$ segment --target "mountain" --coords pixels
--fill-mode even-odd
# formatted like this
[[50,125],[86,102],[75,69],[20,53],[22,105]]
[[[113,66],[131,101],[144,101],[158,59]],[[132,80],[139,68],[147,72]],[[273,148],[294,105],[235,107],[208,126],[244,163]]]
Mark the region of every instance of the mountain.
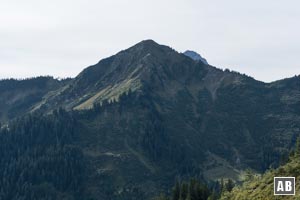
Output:
[[184,52],[184,56],[185,55],[191,58],[196,61],[200,61],[203,62],[203,63],[208,65],[208,63],[206,59],[201,56],[201,55],[196,52],[188,50]]
[[[31,113],[39,116],[16,120],[17,114],[11,115],[8,119],[15,119],[7,124],[9,134],[0,134],[4,136],[16,134],[21,134],[18,147],[10,154],[16,161],[9,159],[3,161],[5,166],[15,166],[17,174],[22,172],[22,163],[35,165],[36,152],[45,152],[39,160],[42,166],[54,159],[59,163],[66,153],[71,156],[65,158],[67,163],[73,163],[74,171],[80,171],[80,178],[73,180],[71,176],[67,176],[64,187],[56,181],[55,168],[46,167],[44,179],[38,181],[30,176],[26,176],[33,187],[32,191],[52,192],[57,198],[64,194],[75,198],[77,190],[93,199],[148,199],[173,185],[175,178],[185,179],[195,177],[209,181],[223,177],[238,180],[245,169],[250,168],[258,172],[263,172],[271,166],[277,166],[281,156],[287,154],[294,143],[300,129],[300,76],[269,83],[263,83],[248,76],[226,70],[225,71],[195,60],[168,47],[148,39],[84,69],[76,78],[60,81],[50,79],[46,82],[53,82],[53,86],[41,87],[40,83],[32,84],[23,91],[26,82],[19,82],[12,97],[18,97],[28,90],[27,98],[31,97],[30,92],[40,91],[37,98],[28,100],[28,104],[23,103],[23,98],[19,98],[23,109],[17,109],[18,113]],[[11,152],[16,138],[3,138],[5,146],[3,152]],[[59,173],[63,174],[69,164],[59,167]],[[38,145],[42,138],[50,142],[43,146]],[[35,143],[27,139],[24,135],[29,134]],[[67,183],[72,183],[72,189],[66,190]],[[22,155],[28,159],[19,161]],[[10,102],[9,94],[4,100]],[[40,137],[35,137],[39,132],[43,132]],[[32,173],[29,168],[24,174]],[[79,160],[83,160],[82,165],[78,165]],[[23,178],[18,185],[22,185]],[[85,177],[81,183],[81,177]]]
[[[180,81],[183,83],[195,70],[199,70],[195,73],[203,73],[195,66],[201,65],[194,62],[186,57],[179,54],[167,46],[162,46],[150,40],[146,40],[128,49],[108,58],[102,60],[95,65],[87,68],[82,72],[56,95],[49,97],[43,105],[48,105],[52,106],[54,104],[63,105],[69,109],[87,109],[92,107],[94,102],[100,102],[105,99],[116,99],[125,92],[132,91],[141,91],[143,87],[156,87],[159,89],[164,89],[172,82],[176,82]],[[196,74],[192,75],[199,78]]]
[[50,93],[61,87],[68,82],[68,79],[59,81],[51,77],[35,77],[37,78],[25,79],[24,80],[6,79],[0,80],[0,121],[7,121],[16,117],[24,115],[26,113],[30,112],[31,108],[37,103],[43,101],[43,98],[47,96]]

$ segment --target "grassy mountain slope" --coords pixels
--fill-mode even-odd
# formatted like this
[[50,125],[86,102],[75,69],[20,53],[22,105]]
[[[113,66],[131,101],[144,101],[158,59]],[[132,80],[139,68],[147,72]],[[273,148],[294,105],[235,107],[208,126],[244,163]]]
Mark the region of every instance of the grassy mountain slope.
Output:
[[[227,192],[223,194],[221,200],[257,200],[262,199],[266,200],[281,199],[299,199],[300,197],[299,191],[300,191],[299,181],[300,177],[300,159],[299,155],[297,156],[292,156],[288,163],[276,169],[269,170],[261,176],[256,175],[252,175],[243,185],[239,187],[235,187],[231,192]],[[274,196],[274,177],[295,177],[296,183],[296,196]]]

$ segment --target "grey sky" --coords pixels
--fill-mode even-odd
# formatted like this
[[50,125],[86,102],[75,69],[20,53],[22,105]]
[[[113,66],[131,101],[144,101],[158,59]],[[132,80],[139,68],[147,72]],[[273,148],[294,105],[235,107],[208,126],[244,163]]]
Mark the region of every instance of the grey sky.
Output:
[[52,75],[56,77],[68,77],[77,75],[84,68],[97,62],[101,59],[116,53],[144,39],[153,39],[159,43],[168,45],[181,52],[188,49],[195,50],[208,60],[210,64],[222,68],[229,68],[250,75],[259,80],[271,81],[300,74],[299,58],[300,54],[300,4],[299,0],[256,0],[248,1],[234,0],[218,1],[206,0],[153,0],[149,1],[135,0],[55,0],[48,1],[34,0],[21,1],[17,0],[8,1],[0,0],[0,78],[13,77],[29,77],[39,75]]

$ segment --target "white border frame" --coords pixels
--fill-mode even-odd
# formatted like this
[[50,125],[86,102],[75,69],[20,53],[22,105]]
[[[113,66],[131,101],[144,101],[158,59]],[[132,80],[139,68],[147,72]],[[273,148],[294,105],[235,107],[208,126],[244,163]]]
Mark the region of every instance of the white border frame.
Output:
[[[295,182],[295,177],[274,177],[273,181],[274,187],[274,195],[277,196],[295,196],[295,191],[296,193],[295,189],[296,181]],[[278,179],[283,178],[292,178],[294,181],[294,193],[292,194],[275,194],[275,178],[280,178]]]

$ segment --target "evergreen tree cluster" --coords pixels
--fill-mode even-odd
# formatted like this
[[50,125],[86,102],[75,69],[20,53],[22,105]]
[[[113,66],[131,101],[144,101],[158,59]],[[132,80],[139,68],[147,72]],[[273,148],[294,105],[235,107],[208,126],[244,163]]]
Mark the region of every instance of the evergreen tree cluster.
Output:
[[70,114],[62,110],[58,110],[53,113],[53,115],[43,116],[37,114],[31,115],[18,119],[14,122],[8,125],[2,126],[0,133],[0,199],[7,200],[31,200],[78,199],[83,191],[84,159],[81,151],[76,147],[72,143],[74,137],[77,124]]
[[215,200],[219,198],[222,189],[220,184],[221,183],[217,182],[212,186],[210,187],[206,184],[202,183],[197,180],[193,178],[187,183],[185,182],[179,182],[178,180],[172,190],[172,193],[169,197],[163,194],[153,199],[156,200]]
[[233,180],[229,179],[225,182],[222,178],[221,181],[212,182],[209,184],[205,184],[201,182],[194,178],[192,178],[188,183],[186,182],[182,182],[176,181],[176,182],[172,190],[172,192],[170,196],[166,196],[165,194],[161,194],[161,195],[154,198],[154,200],[217,200],[221,198],[222,194],[227,193],[232,191],[235,186],[235,184]]

